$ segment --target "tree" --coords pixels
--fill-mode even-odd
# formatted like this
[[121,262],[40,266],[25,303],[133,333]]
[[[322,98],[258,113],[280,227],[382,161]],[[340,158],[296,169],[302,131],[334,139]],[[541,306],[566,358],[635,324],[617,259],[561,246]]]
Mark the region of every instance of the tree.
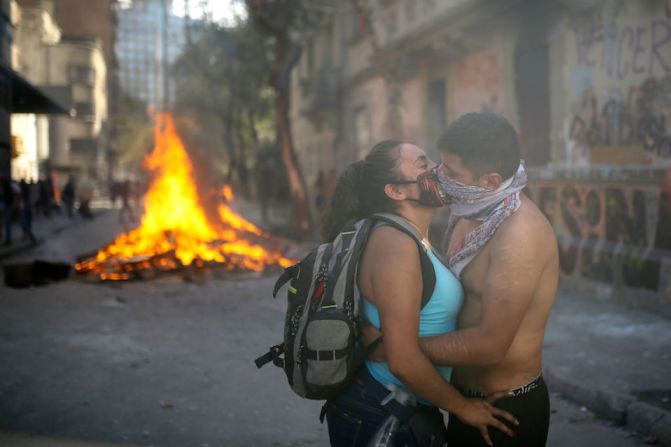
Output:
[[120,149],[119,158],[119,163],[132,166],[138,166],[140,162],[151,149],[153,144],[153,125],[147,110],[147,104],[123,92],[118,100],[118,109],[117,126],[119,134],[119,138],[118,145]]
[[[188,146],[208,153],[215,163],[223,166],[225,182],[234,183],[247,191],[250,178],[248,165],[254,160],[254,153],[263,141],[271,139],[274,135],[271,129],[272,112],[271,107],[272,91],[266,84],[265,74],[268,70],[267,45],[264,39],[244,21],[233,27],[225,28],[207,21],[199,30],[176,63],[173,70],[177,89],[175,113]],[[212,129],[221,129],[221,132],[212,132]]]
[[293,144],[289,112],[290,108],[290,74],[300,58],[302,50],[301,41],[318,27],[331,10],[328,3],[308,0],[246,0],[249,17],[266,34],[273,44],[273,57],[269,72],[268,81],[275,93],[274,108],[277,135],[290,186],[296,227],[301,232],[309,231],[316,232],[315,219],[310,206],[305,180]]

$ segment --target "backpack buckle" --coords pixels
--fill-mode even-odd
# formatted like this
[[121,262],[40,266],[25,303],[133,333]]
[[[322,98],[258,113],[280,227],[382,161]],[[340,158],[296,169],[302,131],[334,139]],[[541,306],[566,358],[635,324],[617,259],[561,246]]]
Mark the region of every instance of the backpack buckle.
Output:
[[259,368],[272,361],[274,365],[283,368],[284,366],[284,358],[280,356],[284,353],[284,343],[270,347],[269,351],[255,360],[255,363],[258,369]]

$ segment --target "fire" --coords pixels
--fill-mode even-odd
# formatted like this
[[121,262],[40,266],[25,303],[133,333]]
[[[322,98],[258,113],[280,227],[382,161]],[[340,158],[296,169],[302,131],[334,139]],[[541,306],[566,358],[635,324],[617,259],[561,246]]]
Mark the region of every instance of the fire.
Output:
[[[169,114],[161,114],[156,117],[154,150],[145,160],[145,167],[153,172],[153,180],[144,199],[145,213],[137,229],[119,235],[112,243],[98,252],[95,256],[75,264],[76,272],[96,275],[103,280],[123,280],[132,278],[134,273],[151,270],[166,271],[193,265],[198,267],[208,264],[219,264],[230,270],[246,270],[261,271],[270,265],[289,266],[294,262],[282,256],[279,252],[269,251],[254,241],[266,240],[270,237],[253,224],[234,212],[226,203],[218,206],[218,222],[210,222],[200,203],[193,177],[192,164]],[[221,192],[229,204],[233,198],[232,191],[228,185]]]

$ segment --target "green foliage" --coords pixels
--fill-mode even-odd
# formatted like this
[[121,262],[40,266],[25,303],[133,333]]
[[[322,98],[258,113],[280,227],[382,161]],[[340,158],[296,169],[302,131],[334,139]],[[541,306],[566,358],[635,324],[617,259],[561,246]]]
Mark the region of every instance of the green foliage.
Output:
[[119,163],[132,166],[138,166],[140,162],[149,152],[153,145],[153,124],[147,112],[147,104],[126,94],[122,93],[118,103],[118,115],[117,119],[119,135],[118,143],[120,152]]
[[267,83],[270,62],[268,45],[264,38],[246,22],[242,21],[233,27],[226,28],[207,21],[193,37],[191,43],[174,65],[173,70],[177,91],[174,111],[187,146],[196,147],[213,160],[213,166],[217,166],[224,172],[242,164],[246,167],[251,163],[260,142],[274,139],[272,102],[275,96]]

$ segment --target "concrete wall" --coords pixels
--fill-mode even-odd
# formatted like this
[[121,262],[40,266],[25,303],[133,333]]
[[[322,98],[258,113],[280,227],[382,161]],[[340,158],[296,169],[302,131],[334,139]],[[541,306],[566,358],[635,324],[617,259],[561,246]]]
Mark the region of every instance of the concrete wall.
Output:
[[[497,2],[463,1],[433,2],[371,1],[377,46],[368,37],[352,32],[352,11],[342,7],[337,11],[345,25],[340,37],[342,90],[340,141],[333,159],[338,170],[364,155],[373,143],[391,137],[405,138],[424,146],[433,157],[438,156],[434,148],[437,131],[462,114],[473,111],[492,111],[502,114],[517,128],[530,175],[529,193],[552,222],[560,241],[562,280],[593,289],[596,296],[615,298],[658,309],[671,307],[671,59],[671,8],[667,0],[607,1],[505,1]],[[389,79],[384,70],[390,60],[407,67],[400,77]],[[389,118],[395,88],[401,124],[394,126]],[[430,90],[445,81],[444,98],[436,100]],[[313,129],[302,125],[294,128],[305,142]],[[443,101],[444,117],[434,116]]]
[[583,166],[591,164],[653,165],[671,161],[671,61],[671,21],[668,15],[668,1],[633,1],[629,2],[603,2],[588,11],[566,10],[561,30],[565,64],[557,68],[561,70],[563,83],[561,93],[564,97],[564,113],[554,124],[553,132],[560,136],[554,149],[554,160],[572,166]]

